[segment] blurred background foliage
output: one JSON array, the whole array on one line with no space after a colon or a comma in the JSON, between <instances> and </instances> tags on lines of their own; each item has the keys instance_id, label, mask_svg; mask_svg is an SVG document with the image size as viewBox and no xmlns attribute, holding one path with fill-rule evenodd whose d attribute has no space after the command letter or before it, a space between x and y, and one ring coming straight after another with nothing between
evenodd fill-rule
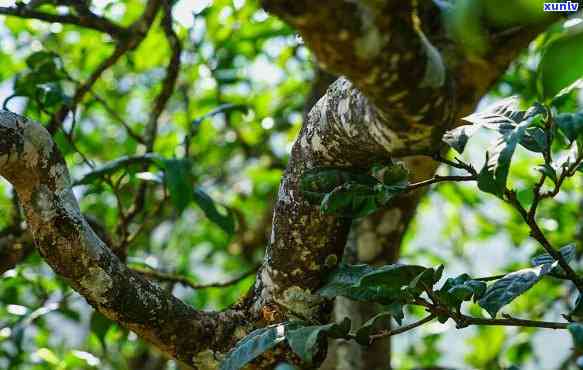
<instances>
[{"instance_id":1,"label":"blurred background foliage","mask_svg":"<svg viewBox=\"0 0 583 370\"><path fill-rule=\"evenodd\" d=\"M300 128L304 107L316 74L312 58L299 37L281 21L264 13L255 1L229 0L175 1L173 27L183 47L175 90L159 118L154 150L159 159L114 168L103 175L88 179L85 175L121 157L144 155L143 138L173 52L159 17L143 41L104 72L76 110L75 119L68 119L55 137L75 180L80 180L75 189L83 212L111 235L111 244L127 256L127 263L147 275L157 274L159 284L198 309L221 309L237 301L253 283L253 271L261 261L270 229L271 209L291 146ZM0 285L0 369L168 369L177 368L130 333L93 312L91 308L44 264L37 254L31 251L25 260L3 274ZM453 183L434 187L424 199L402 247L402 260L432 266L444 262L448 277L464 272L477 276L493 275L528 266L530 258L541 251L516 213L497 198L478 192L474 185ZM76 88L115 50L115 41L106 34L76 26L0 16L0 101L5 101L6 108L46 124L74 96ZM483 327L455 331L452 324L433 324L393 339L393 366L397 368L434 367L500 369L515 365L525 369L568 369L570 339L567 332L517 328ZM569 180L555 201L545 202L539 211L542 227L554 244L561 246L577 239L579 254L583 249L583 197L581 176ZM518 94L527 108L537 98L537 80L535 72L543 45L552 34L553 29L533 42L486 97L483 103ZM511 315L557 320L574 298L574 292L558 281L546 279L507 309ZM126 27L139 17L145 4L141 0L113 1L92 1L91 10ZM510 182L525 195L537 177L534 158L525 150L518 150ZM3 180L0 184L0 236L22 227L9 185ZM581 109L583 97L577 88L554 103L565 113ZM483 151L491 139L486 134L477 137L465 157L479 165ZM195 184L195 195L180 198L184 177ZM148 183L141 208L136 212L136 195ZM54 14L64 11L49 2L40 9ZM225 286L203 286L226 282Z\"/></svg>"}]
</instances>

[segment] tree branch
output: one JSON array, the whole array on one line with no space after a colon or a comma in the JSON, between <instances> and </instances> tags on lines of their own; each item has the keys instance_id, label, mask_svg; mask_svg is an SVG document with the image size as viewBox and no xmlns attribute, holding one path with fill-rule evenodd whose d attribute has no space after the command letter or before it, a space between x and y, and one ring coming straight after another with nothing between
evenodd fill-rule
<instances>
[{"instance_id":1,"label":"tree branch","mask_svg":"<svg viewBox=\"0 0 583 370\"><path fill-rule=\"evenodd\" d=\"M75 25L86 28L109 34L114 39L120 40L130 35L129 30L123 27L118 25L104 17L99 16L89 11L82 15L64 14L65 15L47 13L28 8L24 6L18 6L14 7L0 7L0 15L13 16L28 19L35 19L52 23L57 23Z\"/></svg>"},{"instance_id":2,"label":"tree branch","mask_svg":"<svg viewBox=\"0 0 583 370\"><path fill-rule=\"evenodd\" d=\"M37 249L50 266L61 276L98 311L152 343L164 352L190 365L195 365L198 354L206 350L225 351L234 341L233 332L239 328L247 328L248 316L243 311L229 310L218 313L197 311L149 282L125 266L98 237L81 214L76 200L72 192L68 172L63 159L47 131L40 125L10 112L0 110L0 175L8 180L15 188L25 213L28 227L34 236ZM176 333L189 333L182 336Z\"/></svg>"}]
</instances>

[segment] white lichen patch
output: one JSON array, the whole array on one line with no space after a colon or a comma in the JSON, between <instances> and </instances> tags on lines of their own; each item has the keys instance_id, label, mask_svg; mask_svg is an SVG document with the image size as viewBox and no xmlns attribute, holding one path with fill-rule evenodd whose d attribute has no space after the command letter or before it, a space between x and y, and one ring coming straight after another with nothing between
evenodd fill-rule
<instances>
[{"instance_id":1,"label":"white lichen patch","mask_svg":"<svg viewBox=\"0 0 583 370\"><path fill-rule=\"evenodd\" d=\"M50 190L44 185L40 185L40 186L33 190L32 199L33 204L32 205L36 213L42 221L46 223L50 221L55 217L57 213L56 208L54 204L54 196Z\"/></svg>"},{"instance_id":2,"label":"white lichen patch","mask_svg":"<svg viewBox=\"0 0 583 370\"><path fill-rule=\"evenodd\" d=\"M219 360L221 356L219 356L213 351L209 349L198 353L192 359L193 363L197 369L202 370L218 370L220 364L220 360Z\"/></svg>"},{"instance_id":3,"label":"white lichen patch","mask_svg":"<svg viewBox=\"0 0 583 370\"><path fill-rule=\"evenodd\" d=\"M38 124L31 122L25 123L23 128L25 145L25 153L29 156L33 156L37 161L40 155L46 165L53 149L53 141L48 131ZM29 165L30 168L33 165Z\"/></svg>"},{"instance_id":4,"label":"white lichen patch","mask_svg":"<svg viewBox=\"0 0 583 370\"><path fill-rule=\"evenodd\" d=\"M401 222L401 212L398 208L393 208L385 212L380 223L377 228L378 233L383 235L387 235L397 230Z\"/></svg>"},{"instance_id":5,"label":"white lichen patch","mask_svg":"<svg viewBox=\"0 0 583 370\"><path fill-rule=\"evenodd\" d=\"M374 232L370 230L361 231L357 239L357 253L359 261L366 262L374 260L378 256L382 250L382 244L378 242L377 236Z\"/></svg>"},{"instance_id":6,"label":"white lichen patch","mask_svg":"<svg viewBox=\"0 0 583 370\"><path fill-rule=\"evenodd\" d=\"M108 301L106 295L108 291L112 288L113 284L112 280L105 270L98 266L90 266L84 276L79 281L80 286L85 292L85 296L89 299L99 304L106 304Z\"/></svg>"},{"instance_id":7,"label":"white lichen patch","mask_svg":"<svg viewBox=\"0 0 583 370\"><path fill-rule=\"evenodd\" d=\"M281 298L276 300L276 302L287 309L289 316L296 316L301 319L313 320L315 321L318 315L320 306L324 301L324 300L321 296L312 294L309 289L303 289L298 286L292 286L284 291Z\"/></svg>"}]
</instances>

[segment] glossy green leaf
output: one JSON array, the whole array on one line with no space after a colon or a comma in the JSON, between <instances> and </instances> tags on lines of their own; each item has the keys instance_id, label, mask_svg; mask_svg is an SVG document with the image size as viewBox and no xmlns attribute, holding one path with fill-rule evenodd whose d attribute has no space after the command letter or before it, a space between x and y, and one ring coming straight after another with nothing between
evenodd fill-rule
<instances>
[{"instance_id":1,"label":"glossy green leaf","mask_svg":"<svg viewBox=\"0 0 583 370\"><path fill-rule=\"evenodd\" d=\"M140 166L151 164L163 164L164 159L156 154L149 153L144 155L136 156L124 156L98 167L85 175L78 180L74 182L74 185L84 185L96 182L98 180L122 170L130 170L137 167L139 164Z\"/></svg>"},{"instance_id":2,"label":"glossy green leaf","mask_svg":"<svg viewBox=\"0 0 583 370\"><path fill-rule=\"evenodd\" d=\"M209 220L219 226L223 231L229 235L233 235L235 230L235 216L228 209L224 214L220 212L212 198L200 188L196 188L193 193L193 200L201 209Z\"/></svg>"},{"instance_id":3,"label":"glossy green leaf","mask_svg":"<svg viewBox=\"0 0 583 370\"><path fill-rule=\"evenodd\" d=\"M525 120L515 127L500 135L493 147L488 150L485 163L478 177L478 187L483 191L494 194L501 197L505 189L512 158L517 145L524 135L531 121Z\"/></svg>"},{"instance_id":4,"label":"glossy green leaf","mask_svg":"<svg viewBox=\"0 0 583 370\"><path fill-rule=\"evenodd\" d=\"M323 325L302 326L289 330L286 336L288 343L293 351L304 361L308 363L312 363L321 346L323 340L329 337L332 338L347 338L351 325L350 319L346 318L339 324L334 323Z\"/></svg>"},{"instance_id":5,"label":"glossy green leaf","mask_svg":"<svg viewBox=\"0 0 583 370\"><path fill-rule=\"evenodd\" d=\"M463 125L451 130L447 131L444 135L442 139L446 144L461 154L463 153L467 144L469 140L476 132L480 127L477 125Z\"/></svg>"},{"instance_id":6,"label":"glossy green leaf","mask_svg":"<svg viewBox=\"0 0 583 370\"><path fill-rule=\"evenodd\" d=\"M541 96L543 100L548 100L554 97L564 89L568 88L579 79L583 77L583 28L572 28L576 30L568 30L565 35L554 40L545 48L538 68L539 90Z\"/></svg>"},{"instance_id":7,"label":"glossy green leaf","mask_svg":"<svg viewBox=\"0 0 583 370\"><path fill-rule=\"evenodd\" d=\"M319 204L324 198L328 194L338 187L348 183L373 186L379 182L372 176L357 171L363 171L348 168L322 167L309 170L304 173L300 182L300 189L305 197L312 203Z\"/></svg>"},{"instance_id":8,"label":"glossy green leaf","mask_svg":"<svg viewBox=\"0 0 583 370\"><path fill-rule=\"evenodd\" d=\"M509 274L493 283L486 291L483 296L477 303L483 308L494 318L500 309L528 290L538 282L545 275L550 272L553 266L551 263L539 266L520 270Z\"/></svg>"},{"instance_id":9,"label":"glossy green leaf","mask_svg":"<svg viewBox=\"0 0 583 370\"><path fill-rule=\"evenodd\" d=\"M583 350L583 324L577 323L573 323L568 325L568 330L570 333L572 337L575 348L580 351Z\"/></svg>"},{"instance_id":10,"label":"glossy green leaf","mask_svg":"<svg viewBox=\"0 0 583 370\"><path fill-rule=\"evenodd\" d=\"M370 319L364 323L362 327L357 330L355 334L355 339L359 344L364 345L370 345L370 335L377 333L383 330L391 330L391 320L392 314L389 312L381 312Z\"/></svg>"},{"instance_id":11,"label":"glossy green leaf","mask_svg":"<svg viewBox=\"0 0 583 370\"><path fill-rule=\"evenodd\" d=\"M560 248L559 251L568 264L576 257L576 247L573 243ZM547 253L543 253L534 257L531 261L532 266L538 266L548 264L553 264L555 261L553 257ZM559 277L564 277L565 275L564 270L560 266L555 265L548 275Z\"/></svg>"},{"instance_id":12,"label":"glossy green leaf","mask_svg":"<svg viewBox=\"0 0 583 370\"><path fill-rule=\"evenodd\" d=\"M556 170L550 165L546 163L538 166L537 169L540 172L550 179L556 184L558 180Z\"/></svg>"},{"instance_id":13,"label":"glossy green leaf","mask_svg":"<svg viewBox=\"0 0 583 370\"><path fill-rule=\"evenodd\" d=\"M545 132L542 128L538 127L529 127L520 142L523 147L533 152L537 153L541 153L545 151L548 147L547 136Z\"/></svg>"},{"instance_id":14,"label":"glossy green leaf","mask_svg":"<svg viewBox=\"0 0 583 370\"><path fill-rule=\"evenodd\" d=\"M169 192L170 198L178 213L182 213L184 210L194 198L194 182L191 170L191 161L184 159L166 159L162 161L165 175L164 179Z\"/></svg>"},{"instance_id":15,"label":"glossy green leaf","mask_svg":"<svg viewBox=\"0 0 583 370\"><path fill-rule=\"evenodd\" d=\"M570 142L574 142L578 139L583 139L583 111L578 113L564 113L556 115L554 119L555 123L561 131Z\"/></svg>"},{"instance_id":16,"label":"glossy green leaf","mask_svg":"<svg viewBox=\"0 0 583 370\"><path fill-rule=\"evenodd\" d=\"M282 324L277 324L263 328L257 329L238 342L227 354L220 367L221 370L234 370L243 368L248 363L254 359L275 346L286 338L286 325Z\"/></svg>"}]
</instances>

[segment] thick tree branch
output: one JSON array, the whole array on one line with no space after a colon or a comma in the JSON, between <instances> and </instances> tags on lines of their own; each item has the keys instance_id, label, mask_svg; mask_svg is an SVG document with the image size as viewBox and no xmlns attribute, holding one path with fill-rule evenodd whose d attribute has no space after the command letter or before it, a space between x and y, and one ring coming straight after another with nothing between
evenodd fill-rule
<instances>
[{"instance_id":1,"label":"thick tree branch","mask_svg":"<svg viewBox=\"0 0 583 370\"><path fill-rule=\"evenodd\" d=\"M17 192L26 216L27 223L40 253L56 272L65 279L98 311L139 335L173 357L191 365L196 365L196 355L206 350L224 351L236 339L231 335L238 327L246 325L246 318L243 312L231 310L220 313L199 312L152 284L126 267L98 237L81 214L72 191L65 163L47 131L38 124L10 112L0 111L0 175L8 180Z\"/></svg>"}]
</instances>

